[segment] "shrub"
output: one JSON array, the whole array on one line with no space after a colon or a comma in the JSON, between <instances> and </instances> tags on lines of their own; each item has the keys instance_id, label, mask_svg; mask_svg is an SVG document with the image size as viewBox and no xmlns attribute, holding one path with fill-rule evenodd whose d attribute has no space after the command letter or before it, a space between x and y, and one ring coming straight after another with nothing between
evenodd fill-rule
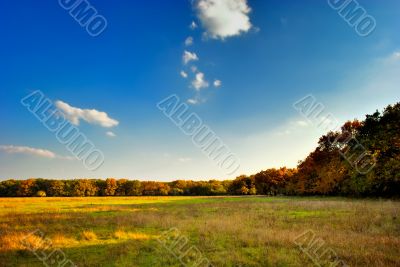
<instances>
[{"instance_id":1,"label":"shrub","mask_svg":"<svg viewBox=\"0 0 400 267\"><path fill-rule=\"evenodd\" d=\"M41 190L42 191L38 191L36 194L37 197L46 197L46 192Z\"/></svg>"}]
</instances>

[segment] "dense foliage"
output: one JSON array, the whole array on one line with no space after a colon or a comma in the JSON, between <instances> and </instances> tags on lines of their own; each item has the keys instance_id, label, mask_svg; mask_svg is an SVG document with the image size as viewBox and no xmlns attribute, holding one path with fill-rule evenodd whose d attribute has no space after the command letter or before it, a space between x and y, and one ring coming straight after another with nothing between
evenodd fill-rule
<instances>
[{"instance_id":1,"label":"dense foliage","mask_svg":"<svg viewBox=\"0 0 400 267\"><path fill-rule=\"evenodd\" d=\"M389 106L381 113L377 111L371 115L367 115L365 120L361 122L356 120L347 122L343 125L340 131L328 133L320 138L317 148L304 160L300 162L296 169L283 168L266 170L251 176L241 175L234 180L220 181L215 180L205 181L197 181L179 180L171 182L159 182L122 179L117 180L110 178L106 180L90 179L68 180L48 180L42 179L14 180L7 180L0 183L0 197L63 196L116 196L195 195L253 195L257 194L270 195L334 195L357 196L382 196L387 197L400 196L400 102L393 106Z\"/></svg>"}]
</instances>

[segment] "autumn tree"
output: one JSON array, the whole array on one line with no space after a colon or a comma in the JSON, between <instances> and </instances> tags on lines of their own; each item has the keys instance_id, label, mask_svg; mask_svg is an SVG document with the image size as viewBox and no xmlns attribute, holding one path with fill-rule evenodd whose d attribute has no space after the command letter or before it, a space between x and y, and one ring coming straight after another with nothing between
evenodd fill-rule
<instances>
[{"instance_id":1,"label":"autumn tree","mask_svg":"<svg viewBox=\"0 0 400 267\"><path fill-rule=\"evenodd\" d=\"M37 189L35 179L30 179L22 181L21 181L18 186L16 194L20 197L29 197L34 195L37 191Z\"/></svg>"},{"instance_id":2,"label":"autumn tree","mask_svg":"<svg viewBox=\"0 0 400 267\"><path fill-rule=\"evenodd\" d=\"M286 183L291 177L293 171L286 168L282 168L278 169L272 168L274 169L269 169L256 174L254 177L255 179L255 183L258 194L271 195L283 194L285 189Z\"/></svg>"},{"instance_id":3,"label":"autumn tree","mask_svg":"<svg viewBox=\"0 0 400 267\"><path fill-rule=\"evenodd\" d=\"M236 195L253 195L257 194L257 192L255 184L255 180L254 176L249 176L243 175L238 177L232 182L232 183L229 189L229 193Z\"/></svg>"},{"instance_id":4,"label":"autumn tree","mask_svg":"<svg viewBox=\"0 0 400 267\"><path fill-rule=\"evenodd\" d=\"M65 182L60 180L54 180L48 182L47 195L50 196L57 197L64 196L66 195L65 188Z\"/></svg>"},{"instance_id":5,"label":"autumn tree","mask_svg":"<svg viewBox=\"0 0 400 267\"><path fill-rule=\"evenodd\" d=\"M112 178L107 178L105 182L104 195L107 196L114 196L117 189L118 189L118 185L116 180Z\"/></svg>"},{"instance_id":6,"label":"autumn tree","mask_svg":"<svg viewBox=\"0 0 400 267\"><path fill-rule=\"evenodd\" d=\"M86 179L76 180L73 189L73 196L82 196L80 197L87 196L96 196L99 190L94 181Z\"/></svg>"},{"instance_id":7,"label":"autumn tree","mask_svg":"<svg viewBox=\"0 0 400 267\"><path fill-rule=\"evenodd\" d=\"M115 194L117 196L125 196L126 194L126 183L129 181L126 179L118 179L117 182L117 188Z\"/></svg>"}]
</instances>

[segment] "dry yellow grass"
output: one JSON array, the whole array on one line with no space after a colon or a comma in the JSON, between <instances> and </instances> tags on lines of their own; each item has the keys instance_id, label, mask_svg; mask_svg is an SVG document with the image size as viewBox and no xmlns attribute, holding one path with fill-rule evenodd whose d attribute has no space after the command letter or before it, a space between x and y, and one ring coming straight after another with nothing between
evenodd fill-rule
<instances>
[{"instance_id":1,"label":"dry yellow grass","mask_svg":"<svg viewBox=\"0 0 400 267\"><path fill-rule=\"evenodd\" d=\"M93 231L85 230L87 231L83 231L81 235L82 239L89 241L92 241L97 240L97 236Z\"/></svg>"},{"instance_id":2,"label":"dry yellow grass","mask_svg":"<svg viewBox=\"0 0 400 267\"><path fill-rule=\"evenodd\" d=\"M22 251L27 251L20 243L20 239L36 229L41 229L52 242L53 247L62 249L68 257L80 266L178 266L179 261L157 242L157 238L165 231L171 228L176 228L216 266L313 266L312 261L305 255L301 253L294 243L295 237L310 229L331 248L350 266L400 266L400 202L387 200L354 200L335 198L274 198L258 197L248 198L229 197L225 198L195 197L170 198L166 197L153 197L151 198L108 198L0 199L0 206L6 206L0 212L0 262L5 266L36 266L35 257L29 253L18 254ZM30 243L41 242L35 237L31 237Z\"/></svg>"},{"instance_id":3,"label":"dry yellow grass","mask_svg":"<svg viewBox=\"0 0 400 267\"><path fill-rule=\"evenodd\" d=\"M155 237L157 236L141 233L127 232L119 230L115 232L114 235L117 239L128 239L141 240L145 240L157 238Z\"/></svg>"}]
</instances>

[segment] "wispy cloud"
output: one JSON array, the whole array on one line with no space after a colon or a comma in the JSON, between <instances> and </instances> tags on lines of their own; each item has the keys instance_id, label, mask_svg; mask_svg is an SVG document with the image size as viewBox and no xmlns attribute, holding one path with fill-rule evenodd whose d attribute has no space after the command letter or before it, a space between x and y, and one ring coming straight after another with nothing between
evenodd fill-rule
<instances>
[{"instance_id":1,"label":"wispy cloud","mask_svg":"<svg viewBox=\"0 0 400 267\"><path fill-rule=\"evenodd\" d=\"M73 160L74 158L72 157L60 156L53 152L49 150L37 148L34 148L26 146L3 145L0 145L0 151L2 151L9 154L20 154L31 155L45 158L54 159L59 158L57 159Z\"/></svg>"},{"instance_id":2,"label":"wispy cloud","mask_svg":"<svg viewBox=\"0 0 400 267\"><path fill-rule=\"evenodd\" d=\"M85 121L90 124L99 125L106 128L110 128L118 125L119 123L118 121L109 117L107 113L93 109L83 109L72 106L62 101L56 101L55 104L60 110L64 113L66 117L71 123L75 125L79 125L81 119Z\"/></svg>"},{"instance_id":3,"label":"wispy cloud","mask_svg":"<svg viewBox=\"0 0 400 267\"><path fill-rule=\"evenodd\" d=\"M198 61L199 59L196 53L193 53L185 50L183 54L182 59L185 65L192 61Z\"/></svg>"},{"instance_id":4,"label":"wispy cloud","mask_svg":"<svg viewBox=\"0 0 400 267\"><path fill-rule=\"evenodd\" d=\"M186 46L190 46L193 45L194 41L193 37L190 36L186 38L185 43Z\"/></svg>"},{"instance_id":5,"label":"wispy cloud","mask_svg":"<svg viewBox=\"0 0 400 267\"><path fill-rule=\"evenodd\" d=\"M178 161L184 163L188 162L192 160L191 158L179 158Z\"/></svg>"},{"instance_id":6,"label":"wispy cloud","mask_svg":"<svg viewBox=\"0 0 400 267\"><path fill-rule=\"evenodd\" d=\"M391 56L389 58L394 61L400 61L400 51L396 51L394 52L393 52Z\"/></svg>"},{"instance_id":7,"label":"wispy cloud","mask_svg":"<svg viewBox=\"0 0 400 267\"><path fill-rule=\"evenodd\" d=\"M191 98L187 100L188 103L194 105L199 103L198 99L192 98Z\"/></svg>"},{"instance_id":8,"label":"wispy cloud","mask_svg":"<svg viewBox=\"0 0 400 267\"><path fill-rule=\"evenodd\" d=\"M190 27L190 29L194 30L195 29L199 26L195 23L197 22L192 21L192 22L189 27Z\"/></svg>"},{"instance_id":9,"label":"wispy cloud","mask_svg":"<svg viewBox=\"0 0 400 267\"><path fill-rule=\"evenodd\" d=\"M111 138L116 137L116 134L115 133L111 131L107 131L106 134L108 137L113 137Z\"/></svg>"},{"instance_id":10,"label":"wispy cloud","mask_svg":"<svg viewBox=\"0 0 400 267\"><path fill-rule=\"evenodd\" d=\"M298 120L300 121L296 121L296 125L303 127L305 127L309 125L309 123L308 122L303 120Z\"/></svg>"},{"instance_id":11,"label":"wispy cloud","mask_svg":"<svg viewBox=\"0 0 400 267\"><path fill-rule=\"evenodd\" d=\"M181 77L185 78L185 80L188 76L188 74L184 71L182 70L180 73Z\"/></svg>"},{"instance_id":12,"label":"wispy cloud","mask_svg":"<svg viewBox=\"0 0 400 267\"><path fill-rule=\"evenodd\" d=\"M249 14L251 10L246 0L198 0L194 2L198 17L206 31L206 35L216 39L224 39L228 37L236 36L249 31L252 27L250 20Z\"/></svg>"}]
</instances>

